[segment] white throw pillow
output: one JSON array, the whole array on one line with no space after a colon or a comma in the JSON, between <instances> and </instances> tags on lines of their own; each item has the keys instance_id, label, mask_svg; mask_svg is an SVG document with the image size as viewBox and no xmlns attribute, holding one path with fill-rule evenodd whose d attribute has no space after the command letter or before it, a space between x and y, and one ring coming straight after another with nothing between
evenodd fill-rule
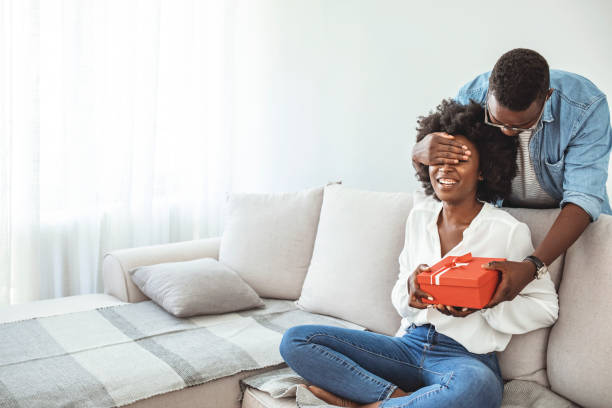
<instances>
[{"instance_id":1,"label":"white throw pillow","mask_svg":"<svg viewBox=\"0 0 612 408\"><path fill-rule=\"evenodd\" d=\"M391 292L399 273L399 256L404 244L405 224L412 205L412 196L408 193L390 193L362 191L344 187L339 184L325 187L324 197L312 260L304 284L298 306L310 312L325 314L355 323L377 332L393 335L397 330L401 320L391 301Z\"/></svg>"},{"instance_id":2,"label":"white throw pillow","mask_svg":"<svg viewBox=\"0 0 612 408\"><path fill-rule=\"evenodd\" d=\"M237 193L230 194L228 198L224 228L219 251L219 260L233 269L262 297L294 300L299 297L304 279L311 259L323 195L323 187L292 193L257 194Z\"/></svg>"},{"instance_id":3,"label":"white throw pillow","mask_svg":"<svg viewBox=\"0 0 612 408\"><path fill-rule=\"evenodd\" d=\"M133 281L146 296L170 313L178 317L187 317L197 315L224 313L264 306L263 302L251 288L233 271L213 258L204 258L190 261L164 263L147 266L137 267L129 271Z\"/></svg>"}]
</instances>

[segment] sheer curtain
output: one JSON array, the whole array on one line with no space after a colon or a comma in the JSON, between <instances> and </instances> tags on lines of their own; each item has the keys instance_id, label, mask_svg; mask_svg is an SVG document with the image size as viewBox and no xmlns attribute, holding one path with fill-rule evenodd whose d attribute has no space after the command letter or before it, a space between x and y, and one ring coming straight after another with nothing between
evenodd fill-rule
<instances>
[{"instance_id":1,"label":"sheer curtain","mask_svg":"<svg viewBox=\"0 0 612 408\"><path fill-rule=\"evenodd\" d=\"M101 265L103 253L115 249L217 236L222 229L220 211L231 182L229 111L231 78L231 4L219 0L201 1L116 1L0 0L0 304L102 291Z\"/></svg>"}]
</instances>

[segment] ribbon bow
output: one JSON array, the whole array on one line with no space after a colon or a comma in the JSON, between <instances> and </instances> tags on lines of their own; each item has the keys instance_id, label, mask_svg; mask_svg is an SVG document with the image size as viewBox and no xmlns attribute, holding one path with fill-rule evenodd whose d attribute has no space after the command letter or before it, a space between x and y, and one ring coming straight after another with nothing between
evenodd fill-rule
<instances>
[{"instance_id":1,"label":"ribbon bow","mask_svg":"<svg viewBox=\"0 0 612 408\"><path fill-rule=\"evenodd\" d=\"M445 273L452 269L461 268L468 265L473 258L471 252L460 256L455 256L446 258L436 269L431 271L430 280L430 285L440 285L440 277Z\"/></svg>"}]
</instances>

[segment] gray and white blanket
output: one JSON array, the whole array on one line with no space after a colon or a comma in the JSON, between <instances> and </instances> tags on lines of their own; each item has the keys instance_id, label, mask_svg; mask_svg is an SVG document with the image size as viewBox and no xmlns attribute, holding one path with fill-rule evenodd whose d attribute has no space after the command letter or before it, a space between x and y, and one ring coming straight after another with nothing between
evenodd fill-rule
<instances>
[{"instance_id":1,"label":"gray and white blanket","mask_svg":"<svg viewBox=\"0 0 612 408\"><path fill-rule=\"evenodd\" d=\"M319 399L306 388L299 386L303 384L309 385L307 381L302 378L290 368L287 367L266 372L242 379L241 384L242 388L250 387L266 393L275 398L295 398L295 407L300 408L339 408L335 405L330 405ZM501 408L579 408L579 406L565 399L539 384L530 381L513 380L505 383Z\"/></svg>"},{"instance_id":2,"label":"gray and white blanket","mask_svg":"<svg viewBox=\"0 0 612 408\"><path fill-rule=\"evenodd\" d=\"M46 407L51 405L78 407L108 407L121 406L156 395L204 383L240 372L278 365L283 362L278 349L284 331L290 327L301 324L322 324L361 329L356 325L329 317L298 310L292 301L265 300L265 307L242 312L189 318L175 318L151 301L107 307L94 310L0 324L0 407Z\"/></svg>"}]
</instances>

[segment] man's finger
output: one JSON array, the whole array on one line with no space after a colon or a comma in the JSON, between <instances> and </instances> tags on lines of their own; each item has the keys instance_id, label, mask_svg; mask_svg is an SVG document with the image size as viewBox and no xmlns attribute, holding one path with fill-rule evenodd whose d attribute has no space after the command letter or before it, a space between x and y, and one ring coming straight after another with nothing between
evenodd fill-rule
<instances>
[{"instance_id":1,"label":"man's finger","mask_svg":"<svg viewBox=\"0 0 612 408\"><path fill-rule=\"evenodd\" d=\"M467 160L469 157L461 153L456 153L448 151L438 151L435 156L433 160L438 159L444 158L452 160Z\"/></svg>"},{"instance_id":2,"label":"man's finger","mask_svg":"<svg viewBox=\"0 0 612 408\"><path fill-rule=\"evenodd\" d=\"M453 140L448 139L444 138L446 139L441 139L437 140L438 145L441 147L449 148L447 147L458 148L462 152L468 151L469 149L466 145L460 142Z\"/></svg>"},{"instance_id":3,"label":"man's finger","mask_svg":"<svg viewBox=\"0 0 612 408\"><path fill-rule=\"evenodd\" d=\"M483 268L491 270L498 270L502 271L504 262L496 261L492 261L488 263L482 265Z\"/></svg>"},{"instance_id":4,"label":"man's finger","mask_svg":"<svg viewBox=\"0 0 612 408\"><path fill-rule=\"evenodd\" d=\"M446 139L453 140L456 138L452 135L445 132L434 132L433 135L440 136Z\"/></svg>"},{"instance_id":5,"label":"man's finger","mask_svg":"<svg viewBox=\"0 0 612 408\"><path fill-rule=\"evenodd\" d=\"M503 282L498 285L498 286L493 296L489 302L484 308L489 308L493 307L499 303L504 300L506 290L505 289L506 285L503 285Z\"/></svg>"},{"instance_id":6,"label":"man's finger","mask_svg":"<svg viewBox=\"0 0 612 408\"><path fill-rule=\"evenodd\" d=\"M456 159L452 159L440 157L436 157L432 159L430 165L434 165L453 164L458 164L460 160Z\"/></svg>"},{"instance_id":7,"label":"man's finger","mask_svg":"<svg viewBox=\"0 0 612 408\"><path fill-rule=\"evenodd\" d=\"M438 149L439 149L440 152L447 152L460 155L460 156L467 155L471 155L470 151L463 148L462 149L462 145L450 144L445 144L441 143Z\"/></svg>"}]
</instances>

